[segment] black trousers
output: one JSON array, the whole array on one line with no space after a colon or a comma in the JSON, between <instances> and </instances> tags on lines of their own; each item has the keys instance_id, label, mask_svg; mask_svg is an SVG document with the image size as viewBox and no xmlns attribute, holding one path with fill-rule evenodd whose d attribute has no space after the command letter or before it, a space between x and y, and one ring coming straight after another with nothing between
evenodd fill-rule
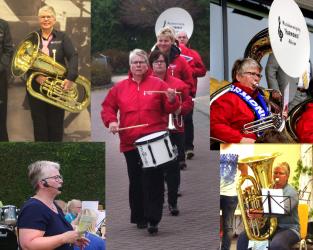
<instances>
[{"instance_id":1,"label":"black trousers","mask_svg":"<svg viewBox=\"0 0 313 250\"><path fill-rule=\"evenodd\" d=\"M172 144L176 146L178 150L178 158L173 161L169 163L164 166L164 170L165 180L167 184L168 194L168 204L172 206L173 206L177 205L177 201L178 195L177 195L180 184L180 176L179 155L182 154L183 149L184 139L183 133L176 133L170 132L170 137Z\"/></svg>"},{"instance_id":2,"label":"black trousers","mask_svg":"<svg viewBox=\"0 0 313 250\"><path fill-rule=\"evenodd\" d=\"M31 115L33 123L34 133L34 137L35 141L63 141L64 125L64 117L65 111L62 109L55 106L42 101L32 96L27 92L29 102L31 111Z\"/></svg>"},{"instance_id":3,"label":"black trousers","mask_svg":"<svg viewBox=\"0 0 313 250\"><path fill-rule=\"evenodd\" d=\"M193 108L188 114L184 116L185 135L185 150L193 150L194 148L194 143L193 145L194 137L194 132L193 115Z\"/></svg>"},{"instance_id":4,"label":"black trousers","mask_svg":"<svg viewBox=\"0 0 313 250\"><path fill-rule=\"evenodd\" d=\"M8 88L7 75L5 71L1 71L3 72L0 72L0 141L8 141L7 124L7 104L8 92Z\"/></svg>"},{"instance_id":5,"label":"black trousers","mask_svg":"<svg viewBox=\"0 0 313 250\"><path fill-rule=\"evenodd\" d=\"M131 213L131 217L130 219L131 223L149 222L154 223L158 223L161 221L163 208L164 198L164 174L163 167L142 168L142 163L137 149L125 152L123 152L126 160L129 180L129 202Z\"/></svg>"}]
</instances>

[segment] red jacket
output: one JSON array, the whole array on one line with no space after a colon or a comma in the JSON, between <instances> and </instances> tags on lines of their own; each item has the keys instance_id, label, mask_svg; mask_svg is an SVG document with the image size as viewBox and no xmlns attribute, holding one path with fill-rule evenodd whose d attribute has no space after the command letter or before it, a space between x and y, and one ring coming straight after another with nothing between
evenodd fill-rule
<instances>
[{"instance_id":1,"label":"red jacket","mask_svg":"<svg viewBox=\"0 0 313 250\"><path fill-rule=\"evenodd\" d=\"M187 48L184 44L180 44L179 46L181 50L181 56L187 55L186 56L188 57L187 61L193 71L193 76L195 88L197 89L197 78L205 76L206 72L206 68L201 58L201 57L197 51L190 48Z\"/></svg>"},{"instance_id":2,"label":"red jacket","mask_svg":"<svg viewBox=\"0 0 313 250\"><path fill-rule=\"evenodd\" d=\"M299 142L302 143L313 143L313 103L308 103L305 108L305 110L298 121L296 125L296 133L299 139Z\"/></svg>"},{"instance_id":3,"label":"red jacket","mask_svg":"<svg viewBox=\"0 0 313 250\"><path fill-rule=\"evenodd\" d=\"M184 123L183 116L186 115L192 110L193 106L193 102L191 97L189 94L189 89L187 85L181 80L177 78L172 76L167 73L164 80L169 86L171 88L176 90L177 92L181 92L181 98L178 99L182 101L181 103L180 101L181 112L179 116L173 115L177 117L178 118L174 119L174 124L177 129L178 130L174 130L171 132L178 132L183 133L184 131ZM168 115L165 117L168 123L168 120L169 116ZM177 119L178 119L178 123L177 120Z\"/></svg>"},{"instance_id":4,"label":"red jacket","mask_svg":"<svg viewBox=\"0 0 313 250\"><path fill-rule=\"evenodd\" d=\"M195 96L196 92L196 90L193 78L193 71L192 69L187 62L184 57L180 56L180 50L177 46L173 45L172 44L169 54L169 60L168 73L173 76L185 82L188 86L190 95ZM159 50L159 49L156 45L154 49L155 50Z\"/></svg>"},{"instance_id":5,"label":"red jacket","mask_svg":"<svg viewBox=\"0 0 313 250\"><path fill-rule=\"evenodd\" d=\"M147 75L139 84L133 80L130 73L128 79L123 80L112 87L102 104L101 118L107 128L111 122L117 122L117 112L120 110L119 127L125 127L143 124L149 124L148 126L144 127L125 130L119 132L120 142L120 148L121 152L132 150L135 148L134 141L146 135L155 132L165 130L167 129L167 123L164 118L164 115L173 112L179 108L178 98L176 98L174 103L169 103L165 94L156 93L154 94L144 94L144 91L150 90L161 91L165 91L168 89L168 85L163 81L155 77Z\"/></svg>"},{"instance_id":6,"label":"red jacket","mask_svg":"<svg viewBox=\"0 0 313 250\"><path fill-rule=\"evenodd\" d=\"M211 137L215 137L228 143L239 143L243 137L251 138L255 140L257 138L256 134L245 134L241 131L244 125L255 120L255 115L254 113L245 101L243 101L240 97L233 93L228 92L221 96L212 103L210 107L210 119ZM253 92L237 82L234 85L239 87L243 90L253 98L257 97L256 96L257 92Z\"/></svg>"},{"instance_id":7,"label":"red jacket","mask_svg":"<svg viewBox=\"0 0 313 250\"><path fill-rule=\"evenodd\" d=\"M180 79L186 83L189 87L189 89L190 95L195 96L196 92L196 89L193 78L193 73L192 69L188 64L187 62L182 56L178 55L170 62L168 69L169 74L175 77Z\"/></svg>"}]
</instances>

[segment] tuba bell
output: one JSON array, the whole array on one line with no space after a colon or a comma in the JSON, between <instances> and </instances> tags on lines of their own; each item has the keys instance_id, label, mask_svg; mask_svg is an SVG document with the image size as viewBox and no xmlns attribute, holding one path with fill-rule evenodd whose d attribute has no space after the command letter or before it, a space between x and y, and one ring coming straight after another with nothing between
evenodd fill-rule
<instances>
[{"instance_id":1,"label":"tuba bell","mask_svg":"<svg viewBox=\"0 0 313 250\"><path fill-rule=\"evenodd\" d=\"M261 188L271 188L273 184L272 177L272 166L275 159L281 153L274 153L270 155L262 155L245 158L238 161L238 165L248 165L252 170L254 174L255 178L249 175L247 176L241 176L238 182L236 187L238 196L238 202L240 207L242 218L247 236L251 240L259 240L257 241L265 240L272 236L276 229L277 225L277 218L269 218L263 216L259 218L249 218L247 214L247 210L251 209L256 210L263 210L262 199L262 195ZM251 183L252 185L245 187L246 181Z\"/></svg>"},{"instance_id":2,"label":"tuba bell","mask_svg":"<svg viewBox=\"0 0 313 250\"><path fill-rule=\"evenodd\" d=\"M12 60L11 70L13 75L17 77L23 76L27 72L31 71L26 83L27 90L32 96L50 104L66 110L70 112L80 112L88 106L90 102L90 81L84 77L79 75L75 80L73 86L68 90L63 90L64 81L67 70L64 66L56 62L55 59L48 56L39 50L39 46L40 36L36 31L28 35L19 45L16 50ZM33 83L33 80L39 75L47 76L47 80L42 84Z\"/></svg>"}]
</instances>

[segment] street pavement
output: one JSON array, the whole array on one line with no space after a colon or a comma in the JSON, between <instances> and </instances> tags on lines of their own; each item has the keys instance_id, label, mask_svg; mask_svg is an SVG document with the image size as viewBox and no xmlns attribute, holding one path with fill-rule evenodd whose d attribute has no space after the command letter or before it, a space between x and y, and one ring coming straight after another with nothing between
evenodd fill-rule
<instances>
[{"instance_id":1,"label":"street pavement","mask_svg":"<svg viewBox=\"0 0 313 250\"><path fill-rule=\"evenodd\" d=\"M207 249L211 250L219 248L219 177L218 154L209 150L209 117L208 113L209 107L209 74L199 80L197 96L195 100L194 116L195 136L195 157L191 160L187 160L187 169L181 173L182 177L181 186L182 197L180 197L178 202L180 213L178 217L174 217L169 215L166 198L164 205L162 222L159 225L159 232L157 236L150 236L146 230L138 230L135 225L130 224L130 214L128 202L128 180L126 164L123 156L119 151L119 139L117 135L109 134L107 129L105 129L100 116L101 108L101 104L108 90L106 89L99 89L92 91L92 110L91 114L92 126L92 131L91 135L93 141L106 141L106 207L107 217L106 221L107 229L107 249L169 249L173 250L188 249ZM122 76L113 78L114 82L126 77Z\"/></svg>"}]
</instances>

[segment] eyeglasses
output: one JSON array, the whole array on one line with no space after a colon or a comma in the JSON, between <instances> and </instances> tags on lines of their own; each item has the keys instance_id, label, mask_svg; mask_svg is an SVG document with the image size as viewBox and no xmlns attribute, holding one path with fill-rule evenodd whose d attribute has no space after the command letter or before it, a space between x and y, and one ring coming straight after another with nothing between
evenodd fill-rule
<instances>
[{"instance_id":1,"label":"eyeglasses","mask_svg":"<svg viewBox=\"0 0 313 250\"><path fill-rule=\"evenodd\" d=\"M139 65L137 64L141 65L146 64L146 61L134 61L130 63L133 65Z\"/></svg>"},{"instance_id":2,"label":"eyeglasses","mask_svg":"<svg viewBox=\"0 0 313 250\"><path fill-rule=\"evenodd\" d=\"M63 181L63 176L59 175L55 175L57 176L53 176L42 179L42 180L53 179L56 181Z\"/></svg>"},{"instance_id":3,"label":"eyeglasses","mask_svg":"<svg viewBox=\"0 0 313 250\"><path fill-rule=\"evenodd\" d=\"M254 77L262 78L262 75L254 72L245 72L242 74L247 74Z\"/></svg>"},{"instance_id":4,"label":"eyeglasses","mask_svg":"<svg viewBox=\"0 0 313 250\"><path fill-rule=\"evenodd\" d=\"M157 60L152 63L154 64L162 64L166 62L163 60Z\"/></svg>"},{"instance_id":5,"label":"eyeglasses","mask_svg":"<svg viewBox=\"0 0 313 250\"><path fill-rule=\"evenodd\" d=\"M181 39L187 39L187 36L179 36L176 38Z\"/></svg>"},{"instance_id":6,"label":"eyeglasses","mask_svg":"<svg viewBox=\"0 0 313 250\"><path fill-rule=\"evenodd\" d=\"M274 175L286 175L286 173L284 172L273 172Z\"/></svg>"},{"instance_id":7,"label":"eyeglasses","mask_svg":"<svg viewBox=\"0 0 313 250\"><path fill-rule=\"evenodd\" d=\"M53 18L53 16L40 16L41 19L48 19L49 20Z\"/></svg>"}]
</instances>

